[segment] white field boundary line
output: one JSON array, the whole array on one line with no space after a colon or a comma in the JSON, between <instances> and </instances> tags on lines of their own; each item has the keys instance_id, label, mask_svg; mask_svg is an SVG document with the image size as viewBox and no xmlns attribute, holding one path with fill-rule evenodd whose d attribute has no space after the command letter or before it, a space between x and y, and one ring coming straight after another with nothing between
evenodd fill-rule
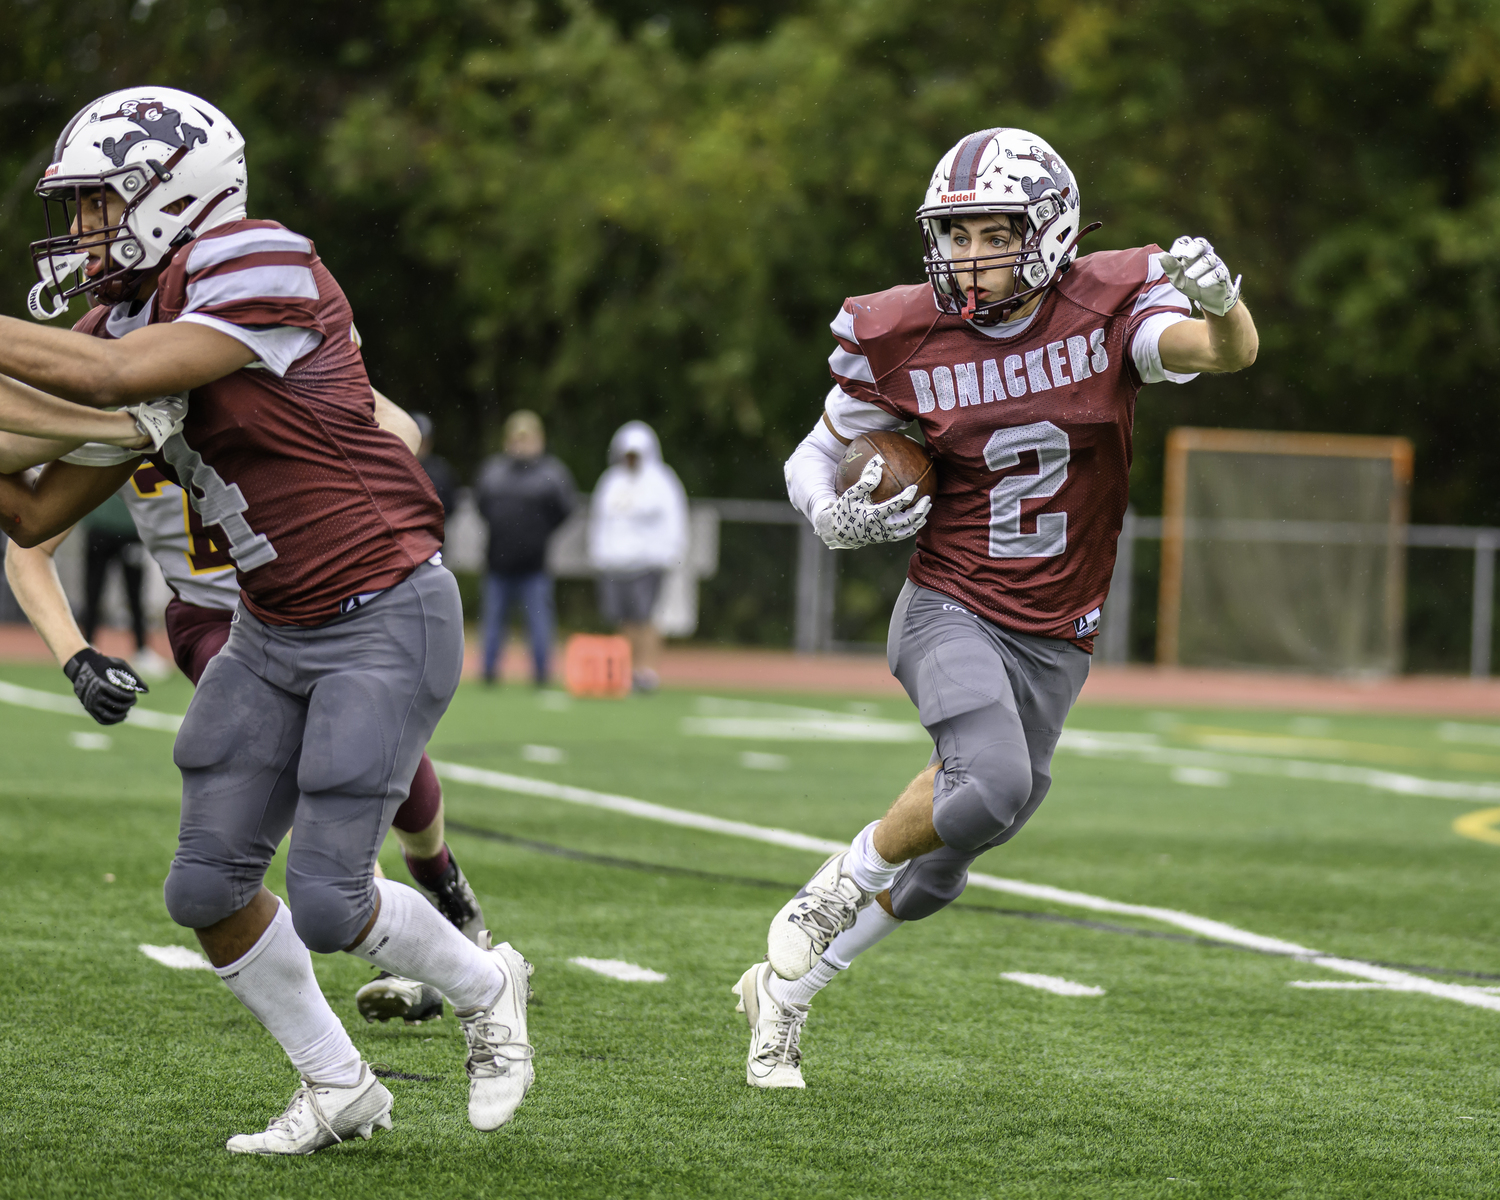
<instances>
[{"instance_id":1,"label":"white field boundary line","mask_svg":"<svg viewBox=\"0 0 1500 1200\"><path fill-rule=\"evenodd\" d=\"M1164 766L1215 769L1236 773L1356 785L1391 793L1472 802L1500 803L1500 784L1437 780L1377 769L1306 761L1164 747L1140 735L1120 735L1076 729L1064 730L1059 740L1057 750L1089 757L1128 759Z\"/></svg>"},{"instance_id":2,"label":"white field boundary line","mask_svg":"<svg viewBox=\"0 0 1500 1200\"><path fill-rule=\"evenodd\" d=\"M973 886L1090 911L1140 917L1180 928L1208 938L1270 954L1293 958L1338 973L1499 1012L1500 998L1476 987L1436 982L1428 978L1364 962L1336 957L1285 940L1259 935L1216 920L1166 908L1124 903L1080 892L971 872L968 880ZM839 852L849 844L678 809L623 796L443 761L433 761L440 778L507 793L550 799L681 827L744 838L758 842L824 854Z\"/></svg>"},{"instance_id":3,"label":"white field boundary line","mask_svg":"<svg viewBox=\"0 0 1500 1200\"><path fill-rule=\"evenodd\" d=\"M1471 986L1442 983L1405 972L1332 956L1290 942L1255 934L1219 921L1167 908L1129 904L1070 890L971 872L970 883L982 888L1090 911L1136 916L1181 928L1202 936L1270 954L1292 957L1338 973L1500 1012L1500 997ZM800 850L826 854L843 850L848 844L789 831L723 819L630 798L542 780L444 762L433 763L440 777L489 789L556 800L681 827L697 829ZM73 716L87 716L74 698L0 682L0 702ZM182 716L136 707L126 722L173 733L181 726ZM1382 776L1389 773L1257 759L1275 767L1295 766ZM1135 750L1198 756L1201 752L1168 750L1133 740L1123 744ZM1500 788L1493 788L1485 797L1500 799ZM1392 776L1437 786L1440 782ZM1196 757L1185 765L1211 765ZM1118 749L1121 743L1110 743L1108 750ZM1340 778L1339 782L1366 782ZM1439 785L1461 787L1484 785Z\"/></svg>"}]
</instances>

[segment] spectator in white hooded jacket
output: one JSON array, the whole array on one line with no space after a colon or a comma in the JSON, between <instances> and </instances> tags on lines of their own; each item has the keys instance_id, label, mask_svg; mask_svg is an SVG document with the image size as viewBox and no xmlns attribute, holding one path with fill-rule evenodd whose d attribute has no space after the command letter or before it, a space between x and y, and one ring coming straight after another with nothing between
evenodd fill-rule
<instances>
[{"instance_id":1,"label":"spectator in white hooded jacket","mask_svg":"<svg viewBox=\"0 0 1500 1200\"><path fill-rule=\"evenodd\" d=\"M687 550L688 516L686 493L675 472L662 462L659 442L653 430L642 421L630 421L617 430L610 444L609 465L594 489L591 504L588 545L590 564L598 574L599 607L605 620L615 625L631 644L635 689L648 692L658 686L661 639L652 618L665 572L683 561Z\"/></svg>"}]
</instances>

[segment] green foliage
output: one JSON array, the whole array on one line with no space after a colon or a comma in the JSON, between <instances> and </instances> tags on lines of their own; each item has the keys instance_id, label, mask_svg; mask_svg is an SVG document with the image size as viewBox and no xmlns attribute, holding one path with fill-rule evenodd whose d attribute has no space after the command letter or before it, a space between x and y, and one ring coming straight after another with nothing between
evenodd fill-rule
<instances>
[{"instance_id":1,"label":"green foliage","mask_svg":"<svg viewBox=\"0 0 1500 1200\"><path fill-rule=\"evenodd\" d=\"M312 234L355 302L376 382L399 399L439 416L441 449L468 467L494 423L522 403L547 416L554 445L587 485L599 472L608 432L629 416L652 420L691 492L777 495L780 461L812 421L825 383L826 323L843 297L918 278L919 242L911 218L935 158L966 131L999 123L1031 126L1058 145L1081 180L1086 216L1107 223L1089 246L1124 246L1201 231L1240 272L1263 336L1260 362L1240 376L1148 390L1140 404L1136 502L1156 510L1164 429L1182 423L1406 433L1418 443L1417 519L1500 522L1496 450L1473 432L1486 419L1500 322L1500 173L1493 112L1500 93L1500 14L1479 0L1059 0L995 6L962 0L937 8L911 0L820 0L757 6L471 0L306 1L223 7L186 0L87 0L71 6L4 0L0 148L0 249L18 274L7 305L18 310L34 215L24 196L53 135L74 108L109 87L149 77L207 93L234 115L250 137L254 209Z\"/></svg>"}]
</instances>

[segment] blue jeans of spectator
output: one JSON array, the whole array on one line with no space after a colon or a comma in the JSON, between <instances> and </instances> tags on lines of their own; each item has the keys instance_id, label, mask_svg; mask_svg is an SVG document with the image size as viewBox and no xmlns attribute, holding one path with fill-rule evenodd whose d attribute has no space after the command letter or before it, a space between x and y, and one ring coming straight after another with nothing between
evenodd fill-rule
<instances>
[{"instance_id":1,"label":"blue jeans of spectator","mask_svg":"<svg viewBox=\"0 0 1500 1200\"><path fill-rule=\"evenodd\" d=\"M492 573L487 575L484 598L484 629L483 674L486 680L494 680L512 608L518 603L525 610L533 660L535 682L540 686L548 680L548 663L554 632L553 581L545 571L524 574Z\"/></svg>"}]
</instances>

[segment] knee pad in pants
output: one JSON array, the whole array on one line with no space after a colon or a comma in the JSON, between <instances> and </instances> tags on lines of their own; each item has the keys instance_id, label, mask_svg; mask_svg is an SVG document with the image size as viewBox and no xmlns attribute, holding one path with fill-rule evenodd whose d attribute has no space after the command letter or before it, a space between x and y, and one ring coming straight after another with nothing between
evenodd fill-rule
<instances>
[{"instance_id":1,"label":"knee pad in pants","mask_svg":"<svg viewBox=\"0 0 1500 1200\"><path fill-rule=\"evenodd\" d=\"M298 935L311 951L326 954L339 952L354 943L373 913L375 905L375 893L371 879L316 877L298 871L289 863L287 874L288 899L294 927Z\"/></svg>"},{"instance_id":2,"label":"knee pad in pants","mask_svg":"<svg viewBox=\"0 0 1500 1200\"><path fill-rule=\"evenodd\" d=\"M1035 782L1026 744L995 738L984 741L974 753L944 767L935 778L933 827L946 846L965 852L976 852L1009 831L1030 800ZM974 740L972 736L959 742Z\"/></svg>"},{"instance_id":3,"label":"knee pad in pants","mask_svg":"<svg viewBox=\"0 0 1500 1200\"><path fill-rule=\"evenodd\" d=\"M236 902L234 885L229 873L217 865L184 859L180 855L173 860L164 888L165 903L170 916L179 925L192 929L203 929L229 917L244 905Z\"/></svg>"}]
</instances>

